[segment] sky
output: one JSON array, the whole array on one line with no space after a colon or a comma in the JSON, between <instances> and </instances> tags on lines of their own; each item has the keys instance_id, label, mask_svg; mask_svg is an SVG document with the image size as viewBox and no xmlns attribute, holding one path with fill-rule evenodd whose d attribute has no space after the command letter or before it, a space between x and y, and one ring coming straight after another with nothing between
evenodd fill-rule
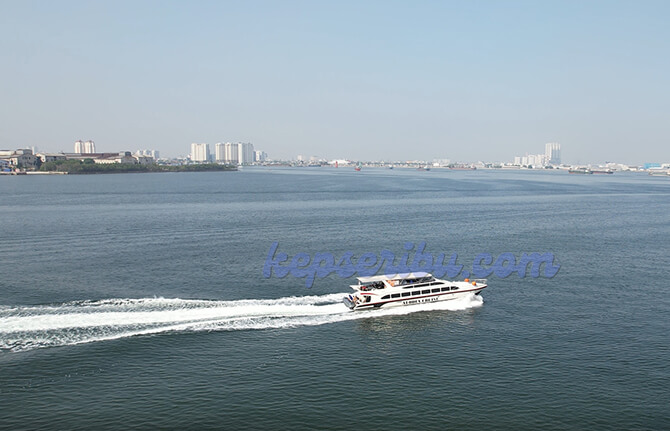
<instances>
[{"instance_id":1,"label":"sky","mask_svg":"<svg viewBox=\"0 0 670 431\"><path fill-rule=\"evenodd\" d=\"M187 156L192 142L249 142L275 159L292 159L298 155L363 160L393 160L512 161L514 156L543 153L545 142L560 142L564 163L600 163L608 161L632 164L670 161L670 1L502 1L318 1L26 1L0 0L0 149L10 149L34 146L43 151L73 151L73 141L94 139L98 151L157 149L166 157Z\"/></svg>"}]
</instances>

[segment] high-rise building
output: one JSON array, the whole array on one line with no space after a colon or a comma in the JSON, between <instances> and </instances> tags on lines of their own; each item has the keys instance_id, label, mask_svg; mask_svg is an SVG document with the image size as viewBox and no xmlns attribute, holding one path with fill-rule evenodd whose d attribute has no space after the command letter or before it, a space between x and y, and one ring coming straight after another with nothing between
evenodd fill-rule
<instances>
[{"instance_id":1,"label":"high-rise building","mask_svg":"<svg viewBox=\"0 0 670 431\"><path fill-rule=\"evenodd\" d=\"M210 162L210 157L209 144L205 143L191 143L191 151L190 155L191 161L198 162Z\"/></svg>"},{"instance_id":2,"label":"high-rise building","mask_svg":"<svg viewBox=\"0 0 670 431\"><path fill-rule=\"evenodd\" d=\"M148 157L150 157L154 159L154 160L158 160L159 158L159 151L157 150L141 149L143 150L137 150L135 154L139 156Z\"/></svg>"},{"instance_id":3,"label":"high-rise building","mask_svg":"<svg viewBox=\"0 0 670 431\"><path fill-rule=\"evenodd\" d=\"M560 144L556 143L547 143L545 146L545 153L546 163L552 165L561 165L561 153Z\"/></svg>"},{"instance_id":4,"label":"high-rise building","mask_svg":"<svg viewBox=\"0 0 670 431\"><path fill-rule=\"evenodd\" d=\"M238 143L234 144L229 142L224 143L217 143L215 146L215 151L214 158L217 163L236 164L252 164L255 160L255 154L253 145L250 143Z\"/></svg>"},{"instance_id":5,"label":"high-rise building","mask_svg":"<svg viewBox=\"0 0 670 431\"><path fill-rule=\"evenodd\" d=\"M88 154L96 153L96 150L94 141L90 140L89 140L85 142L83 148L83 153Z\"/></svg>"},{"instance_id":6,"label":"high-rise building","mask_svg":"<svg viewBox=\"0 0 670 431\"><path fill-rule=\"evenodd\" d=\"M254 149L253 144L249 143L238 143L238 156L239 164L249 164L253 163L254 159Z\"/></svg>"},{"instance_id":7,"label":"high-rise building","mask_svg":"<svg viewBox=\"0 0 670 431\"><path fill-rule=\"evenodd\" d=\"M266 153L263 151L254 151L254 161L257 162L265 162L267 159L267 153Z\"/></svg>"},{"instance_id":8,"label":"high-rise building","mask_svg":"<svg viewBox=\"0 0 670 431\"><path fill-rule=\"evenodd\" d=\"M541 166L546 166L547 164L547 159L545 155L541 154L536 154L538 155L529 155L528 158L528 164L534 166L538 167Z\"/></svg>"},{"instance_id":9,"label":"high-rise building","mask_svg":"<svg viewBox=\"0 0 670 431\"><path fill-rule=\"evenodd\" d=\"M225 163L230 164L239 164L239 155L238 144L233 144L228 142L224 144L224 157L223 159Z\"/></svg>"},{"instance_id":10,"label":"high-rise building","mask_svg":"<svg viewBox=\"0 0 670 431\"><path fill-rule=\"evenodd\" d=\"M225 144L223 143L216 143L215 146L215 162L220 163L224 163L225 161Z\"/></svg>"},{"instance_id":11,"label":"high-rise building","mask_svg":"<svg viewBox=\"0 0 670 431\"><path fill-rule=\"evenodd\" d=\"M84 142L80 140L79 140L74 143L74 153L83 154L91 154L96 153L96 150L94 141L90 140Z\"/></svg>"}]
</instances>

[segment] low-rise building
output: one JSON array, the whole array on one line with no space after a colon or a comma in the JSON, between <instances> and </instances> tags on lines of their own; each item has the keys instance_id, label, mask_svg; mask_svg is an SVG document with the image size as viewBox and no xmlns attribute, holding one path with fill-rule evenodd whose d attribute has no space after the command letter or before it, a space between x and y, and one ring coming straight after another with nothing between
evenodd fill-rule
<instances>
[{"instance_id":1,"label":"low-rise building","mask_svg":"<svg viewBox=\"0 0 670 431\"><path fill-rule=\"evenodd\" d=\"M55 161L60 160L66 160L67 158L66 154L60 153L37 153L36 156L40 158L43 163Z\"/></svg>"},{"instance_id":2,"label":"low-rise building","mask_svg":"<svg viewBox=\"0 0 670 431\"><path fill-rule=\"evenodd\" d=\"M18 149L16 150L0 150L0 159L5 160L8 165L15 168L20 169L34 169L37 167L37 163L38 157L34 155L32 149Z\"/></svg>"},{"instance_id":3,"label":"low-rise building","mask_svg":"<svg viewBox=\"0 0 670 431\"><path fill-rule=\"evenodd\" d=\"M154 157L150 156L140 155L136 154L133 156L136 161L137 164L144 165L148 165L156 163Z\"/></svg>"},{"instance_id":4,"label":"low-rise building","mask_svg":"<svg viewBox=\"0 0 670 431\"><path fill-rule=\"evenodd\" d=\"M96 164L109 164L113 163L132 164L137 164L138 160L132 156L131 152L127 151L123 151L118 153L110 153L94 154L98 157L91 157ZM91 156L91 154L88 155Z\"/></svg>"}]
</instances>

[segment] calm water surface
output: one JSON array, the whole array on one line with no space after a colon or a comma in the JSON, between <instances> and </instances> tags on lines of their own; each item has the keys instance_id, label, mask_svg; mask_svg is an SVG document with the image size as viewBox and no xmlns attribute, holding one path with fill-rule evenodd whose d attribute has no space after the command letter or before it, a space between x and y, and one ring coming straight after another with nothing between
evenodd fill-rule
<instances>
[{"instance_id":1,"label":"calm water surface","mask_svg":"<svg viewBox=\"0 0 670 431\"><path fill-rule=\"evenodd\" d=\"M0 428L19 429L221 428L234 429L668 429L670 422L667 405L670 376L668 273L670 260L670 180L633 174L580 176L557 172L363 170L322 168L246 169L238 172L27 177L0 177L2 241L0 260ZM351 313L339 301L351 280L330 276L307 289L300 278L263 278L263 262L274 241L285 253L378 253L384 248L401 255L404 243L425 241L430 253L456 253L467 269L478 253L553 252L562 268L554 278L490 278L482 300L469 299L442 307L416 306L399 310Z\"/></svg>"}]
</instances>

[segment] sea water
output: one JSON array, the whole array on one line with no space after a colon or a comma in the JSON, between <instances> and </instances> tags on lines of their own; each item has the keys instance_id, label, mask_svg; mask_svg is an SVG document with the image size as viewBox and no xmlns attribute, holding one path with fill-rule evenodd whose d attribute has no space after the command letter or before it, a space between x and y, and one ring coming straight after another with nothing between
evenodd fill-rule
<instances>
[{"instance_id":1,"label":"sea water","mask_svg":"<svg viewBox=\"0 0 670 431\"><path fill-rule=\"evenodd\" d=\"M14 177L0 178L2 239L0 255L0 428L142 428L315 429L602 429L667 428L670 419L666 404L669 384L667 270L670 263L670 180L633 173L578 177L562 171L421 171L324 168L246 168L240 172ZM354 281L332 274L306 289L304 279L264 277L263 266L274 241L288 254L405 252L404 244L424 242L431 253L455 253L466 269L478 254L552 252L561 268L553 278L491 277L483 294L454 301L352 313L340 301Z\"/></svg>"}]
</instances>

